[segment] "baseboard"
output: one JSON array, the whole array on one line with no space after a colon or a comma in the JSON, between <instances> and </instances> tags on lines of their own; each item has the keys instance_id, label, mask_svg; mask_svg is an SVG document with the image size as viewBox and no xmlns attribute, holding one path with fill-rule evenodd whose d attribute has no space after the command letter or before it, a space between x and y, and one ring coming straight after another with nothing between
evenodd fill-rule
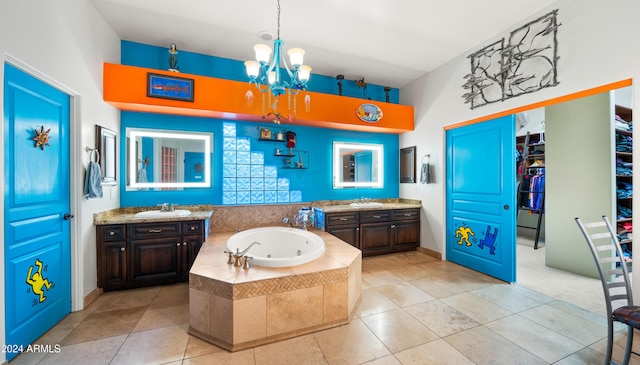
<instances>
[{"instance_id":1,"label":"baseboard","mask_svg":"<svg viewBox=\"0 0 640 365\"><path fill-rule=\"evenodd\" d=\"M427 255L435 258L439 260L442 260L442 254L436 251L431 250L420 246L416 248L417 251L423 253Z\"/></svg>"},{"instance_id":2,"label":"baseboard","mask_svg":"<svg viewBox=\"0 0 640 365\"><path fill-rule=\"evenodd\" d=\"M84 297L84 305L83 309L85 309L92 303L103 293L103 289L101 288L97 288Z\"/></svg>"}]
</instances>

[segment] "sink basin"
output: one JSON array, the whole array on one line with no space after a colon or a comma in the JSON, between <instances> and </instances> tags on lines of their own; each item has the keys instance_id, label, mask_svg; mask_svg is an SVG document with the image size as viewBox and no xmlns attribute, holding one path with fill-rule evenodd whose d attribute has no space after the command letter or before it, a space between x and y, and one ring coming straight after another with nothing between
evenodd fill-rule
<instances>
[{"instance_id":1,"label":"sink basin","mask_svg":"<svg viewBox=\"0 0 640 365\"><path fill-rule=\"evenodd\" d=\"M350 206L355 207L382 207L383 205L383 203L375 202L361 202L355 203L351 203Z\"/></svg>"},{"instance_id":2,"label":"sink basin","mask_svg":"<svg viewBox=\"0 0 640 365\"><path fill-rule=\"evenodd\" d=\"M135 214L135 218L163 218L178 217L182 217L190 215L192 213L188 210L177 209L174 211L167 211L155 210L143 211Z\"/></svg>"}]
</instances>

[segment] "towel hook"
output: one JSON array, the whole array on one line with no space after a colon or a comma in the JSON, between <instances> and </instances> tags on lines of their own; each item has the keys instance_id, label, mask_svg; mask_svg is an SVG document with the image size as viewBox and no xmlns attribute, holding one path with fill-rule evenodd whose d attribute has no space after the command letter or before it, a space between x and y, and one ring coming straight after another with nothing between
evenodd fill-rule
<instances>
[{"instance_id":1,"label":"towel hook","mask_svg":"<svg viewBox=\"0 0 640 365\"><path fill-rule=\"evenodd\" d=\"M90 154L90 160L96 163L99 163L100 159L100 155L98 149L87 147L85 147L85 151Z\"/></svg>"},{"instance_id":2,"label":"towel hook","mask_svg":"<svg viewBox=\"0 0 640 365\"><path fill-rule=\"evenodd\" d=\"M423 156L422 159L422 163L426 162L425 161L425 157L427 158L427 162L430 162L430 154L427 154Z\"/></svg>"}]
</instances>

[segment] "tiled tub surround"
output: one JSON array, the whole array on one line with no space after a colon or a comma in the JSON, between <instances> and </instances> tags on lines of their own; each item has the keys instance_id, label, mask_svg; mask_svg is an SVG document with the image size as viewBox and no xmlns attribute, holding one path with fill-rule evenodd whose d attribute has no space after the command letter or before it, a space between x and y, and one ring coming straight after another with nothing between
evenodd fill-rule
<instances>
[{"instance_id":1,"label":"tiled tub surround","mask_svg":"<svg viewBox=\"0 0 640 365\"><path fill-rule=\"evenodd\" d=\"M324 254L316 260L302 265L283 268L270 268L255 266L247 270L227 264L227 256L224 252L227 239L236 232L217 232L211 235L201 250L190 272L189 283L189 333L229 351L235 351L298 336L348 323L354 315L361 298L361 251L333 236L316 229L312 230L324 239L326 248Z\"/></svg>"}]
</instances>

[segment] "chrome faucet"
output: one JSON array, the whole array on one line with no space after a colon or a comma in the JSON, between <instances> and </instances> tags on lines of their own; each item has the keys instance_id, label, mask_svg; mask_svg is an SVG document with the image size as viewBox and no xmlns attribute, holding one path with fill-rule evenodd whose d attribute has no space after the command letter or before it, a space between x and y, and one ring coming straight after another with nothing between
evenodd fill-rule
<instances>
[{"instance_id":1,"label":"chrome faucet","mask_svg":"<svg viewBox=\"0 0 640 365\"><path fill-rule=\"evenodd\" d=\"M158 204L156 205L160 207L160 211L163 212L171 212L175 211L175 208L177 204L171 204L164 202L166 203Z\"/></svg>"},{"instance_id":2,"label":"chrome faucet","mask_svg":"<svg viewBox=\"0 0 640 365\"><path fill-rule=\"evenodd\" d=\"M294 227L293 224L288 217L284 217L282 221L283 223L288 224L289 224L292 229Z\"/></svg>"}]
</instances>

